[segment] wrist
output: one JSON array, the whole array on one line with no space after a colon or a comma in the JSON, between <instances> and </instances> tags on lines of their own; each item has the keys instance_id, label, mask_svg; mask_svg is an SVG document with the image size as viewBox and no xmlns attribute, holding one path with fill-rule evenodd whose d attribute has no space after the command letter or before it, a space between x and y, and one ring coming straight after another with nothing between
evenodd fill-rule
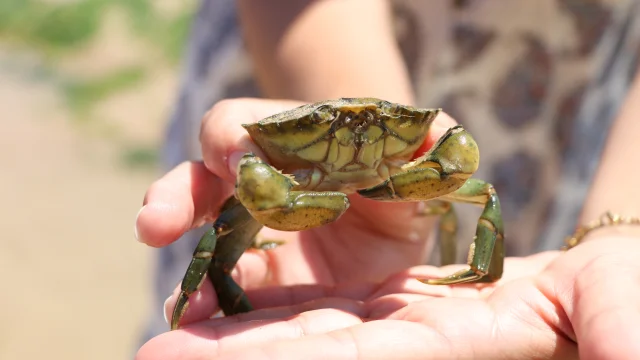
<instances>
[{"instance_id":1,"label":"wrist","mask_svg":"<svg viewBox=\"0 0 640 360\"><path fill-rule=\"evenodd\" d=\"M565 238L566 247L563 250L567 250L596 237L596 238L604 236L609 237L636 237L640 238L640 218L636 217L630 217L624 216L607 211L595 220L578 226L573 234Z\"/></svg>"},{"instance_id":2,"label":"wrist","mask_svg":"<svg viewBox=\"0 0 640 360\"><path fill-rule=\"evenodd\" d=\"M591 222L578 226L575 232L565 239L566 245L565 250L569 249L583 243L604 237L610 238L612 237L635 238L640 239L640 217L629 217L616 214L610 212L606 212L597 219Z\"/></svg>"},{"instance_id":3,"label":"wrist","mask_svg":"<svg viewBox=\"0 0 640 360\"><path fill-rule=\"evenodd\" d=\"M640 240L640 226L622 225L618 225L620 226L615 226L597 229L585 236L581 242L581 243L592 242L592 241L605 238L610 239L616 238L625 239L635 239Z\"/></svg>"}]
</instances>

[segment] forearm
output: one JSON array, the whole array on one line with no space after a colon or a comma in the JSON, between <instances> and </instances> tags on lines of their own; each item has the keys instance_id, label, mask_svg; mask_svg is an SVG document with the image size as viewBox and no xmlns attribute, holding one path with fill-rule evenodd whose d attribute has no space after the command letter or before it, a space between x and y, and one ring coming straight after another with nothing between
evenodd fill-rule
<instances>
[{"instance_id":1,"label":"forearm","mask_svg":"<svg viewBox=\"0 0 640 360\"><path fill-rule=\"evenodd\" d=\"M295 99L306 101L314 101L340 97L377 97L398 102L412 104L414 100L408 75L393 35L389 4L383 0L238 0L238 8L247 47L252 58L259 83L267 97Z\"/></svg>"},{"instance_id":2,"label":"forearm","mask_svg":"<svg viewBox=\"0 0 640 360\"><path fill-rule=\"evenodd\" d=\"M611 130L596 174L582 212L580 222L584 223L592 221L608 210L623 216L640 216L640 166L638 168L640 152L640 71L636 77L618 116ZM608 230L615 232L640 235L640 227L625 227Z\"/></svg>"}]
</instances>

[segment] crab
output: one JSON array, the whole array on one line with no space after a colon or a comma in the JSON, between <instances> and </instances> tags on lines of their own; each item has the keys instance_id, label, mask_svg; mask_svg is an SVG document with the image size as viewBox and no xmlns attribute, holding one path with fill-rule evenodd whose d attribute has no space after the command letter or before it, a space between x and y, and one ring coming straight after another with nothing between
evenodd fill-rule
<instances>
[{"instance_id":1,"label":"crab","mask_svg":"<svg viewBox=\"0 0 640 360\"><path fill-rule=\"evenodd\" d=\"M213 285L221 310L227 316L252 311L253 308L243 290L231 277L231 272L241 255L253 246L257 234L263 226L282 231L300 231L325 225L337 220L349 207L348 195L355 194L373 200L391 202L424 202L425 215L441 215L439 234L442 265L455 262L456 219L451 202L474 204L483 207L477 226L475 239L470 246L466 268L443 278L417 280L430 285L445 285L494 282L501 278L504 264L503 223L498 195L491 184L472 177L479 165L478 146L470 134L461 126L452 127L425 153L416 155L440 109L422 109L373 98L340 98L301 106L266 118L258 122L243 125L251 138L264 152L266 160L248 152L239 161L234 195L226 201L212 227L202 236L181 284L181 290L174 309L170 329L177 330L181 318L188 307L189 296L198 290L206 276Z\"/></svg>"}]
</instances>

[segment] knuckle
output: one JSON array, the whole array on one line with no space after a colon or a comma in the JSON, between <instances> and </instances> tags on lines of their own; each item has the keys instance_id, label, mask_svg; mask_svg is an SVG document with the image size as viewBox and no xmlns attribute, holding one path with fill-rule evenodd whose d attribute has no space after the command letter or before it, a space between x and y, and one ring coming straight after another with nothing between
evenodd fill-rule
<instances>
[{"instance_id":1,"label":"knuckle","mask_svg":"<svg viewBox=\"0 0 640 360\"><path fill-rule=\"evenodd\" d=\"M203 116L201 121L200 136L200 140L207 136L208 132L206 130L211 126L215 126L216 119L221 119L226 115L233 112L238 105L238 100L234 99L224 99L219 101L210 108Z\"/></svg>"},{"instance_id":2,"label":"knuckle","mask_svg":"<svg viewBox=\"0 0 640 360\"><path fill-rule=\"evenodd\" d=\"M238 106L239 100L235 99L223 99L214 104L212 108L207 112L208 116L206 117L209 119L213 119L217 117L227 115L239 107Z\"/></svg>"}]
</instances>

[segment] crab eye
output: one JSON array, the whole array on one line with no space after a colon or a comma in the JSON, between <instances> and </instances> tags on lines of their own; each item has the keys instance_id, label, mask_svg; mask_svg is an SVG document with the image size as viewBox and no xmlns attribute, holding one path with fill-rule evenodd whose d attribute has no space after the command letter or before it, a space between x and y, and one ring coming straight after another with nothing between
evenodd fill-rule
<instances>
[{"instance_id":1,"label":"crab eye","mask_svg":"<svg viewBox=\"0 0 640 360\"><path fill-rule=\"evenodd\" d=\"M334 116L333 112L329 106L325 105L319 107L314 110L312 114L312 118L315 122L320 123L333 120Z\"/></svg>"},{"instance_id":2,"label":"crab eye","mask_svg":"<svg viewBox=\"0 0 640 360\"><path fill-rule=\"evenodd\" d=\"M363 127L367 125L367 121L365 117L356 115L357 116L349 117L345 120L345 124L348 124L351 128L356 129L362 128Z\"/></svg>"}]
</instances>

